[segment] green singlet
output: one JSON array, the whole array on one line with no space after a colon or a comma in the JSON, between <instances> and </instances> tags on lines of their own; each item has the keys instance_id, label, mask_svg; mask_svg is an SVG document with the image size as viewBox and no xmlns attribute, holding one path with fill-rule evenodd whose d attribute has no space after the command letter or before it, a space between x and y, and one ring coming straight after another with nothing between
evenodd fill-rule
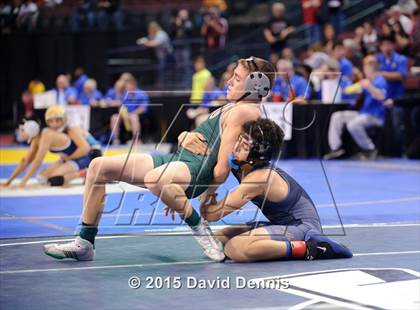
<instances>
[{"instance_id":1,"label":"green singlet","mask_svg":"<svg viewBox=\"0 0 420 310\"><path fill-rule=\"evenodd\" d=\"M193 198L198 196L204 192L210 185L213 179L213 169L216 165L219 151L221 135L221 128L220 119L223 114L229 107L227 105L218 109L209 115L209 117L192 132L200 132L206 139L208 147L210 150L210 155L198 155L191 152L184 148L180 147L176 152L165 155L154 154L152 155L154 166L155 168L170 162L179 161L183 162L188 166L191 176L191 181L186 191L187 198Z\"/></svg>"}]
</instances>

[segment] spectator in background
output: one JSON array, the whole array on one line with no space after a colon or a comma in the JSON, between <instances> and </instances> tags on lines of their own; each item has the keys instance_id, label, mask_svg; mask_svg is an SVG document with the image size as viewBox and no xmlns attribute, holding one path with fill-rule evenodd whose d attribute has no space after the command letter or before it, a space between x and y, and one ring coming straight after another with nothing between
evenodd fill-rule
<instances>
[{"instance_id":1,"label":"spectator in background","mask_svg":"<svg viewBox=\"0 0 420 310\"><path fill-rule=\"evenodd\" d=\"M102 97L102 93L98 90L97 89L97 82L93 79L88 79L84 84L83 88L83 92L79 94L78 99L78 100L81 105L85 105L98 106Z\"/></svg>"},{"instance_id":2,"label":"spectator in background","mask_svg":"<svg viewBox=\"0 0 420 310\"><path fill-rule=\"evenodd\" d=\"M349 60L353 67L362 67L362 64L364 55L362 54L361 45L357 43L354 39L348 38L343 40L344 53L344 57Z\"/></svg>"},{"instance_id":3,"label":"spectator in background","mask_svg":"<svg viewBox=\"0 0 420 310\"><path fill-rule=\"evenodd\" d=\"M290 26L289 22L285 18L285 5L279 2L275 2L272 6L272 15L269 21L264 30L264 37L266 41L270 46L271 54L275 54L280 55L283 48L287 46L287 40L290 35L294 30L294 27Z\"/></svg>"},{"instance_id":4,"label":"spectator in background","mask_svg":"<svg viewBox=\"0 0 420 310\"><path fill-rule=\"evenodd\" d=\"M336 32L333 25L329 23L328 23L324 25L323 32L323 39L324 51L330 55L331 55L333 51L334 45L336 42Z\"/></svg>"},{"instance_id":5,"label":"spectator in background","mask_svg":"<svg viewBox=\"0 0 420 310\"><path fill-rule=\"evenodd\" d=\"M329 57L324 51L322 45L319 43L315 43L309 47L307 54L308 55L304 62L307 65L313 70L317 69L326 62Z\"/></svg>"},{"instance_id":6,"label":"spectator in background","mask_svg":"<svg viewBox=\"0 0 420 310\"><path fill-rule=\"evenodd\" d=\"M191 104L197 104L201 103L204 93L205 86L208 80L212 75L210 71L206 67L206 63L203 55L199 55L196 59L194 63L194 68L196 72L194 74L192 78L192 85L190 101Z\"/></svg>"},{"instance_id":7,"label":"spectator in background","mask_svg":"<svg viewBox=\"0 0 420 310\"><path fill-rule=\"evenodd\" d=\"M297 59L293 51L293 49L287 47L282 50L281 58L287 60L291 61L294 67L299 65L301 64L299 60L300 59Z\"/></svg>"},{"instance_id":8,"label":"spectator in background","mask_svg":"<svg viewBox=\"0 0 420 310\"><path fill-rule=\"evenodd\" d=\"M360 111L339 111L332 114L329 126L328 136L328 140L331 152L324 157L324 159L335 159L343 157L346 153L342 144L342 132L345 126L355 141L362 150L361 158L370 159L374 159L377 154L375 146L367 134L366 129L370 127L379 127L383 126L385 115L385 110L384 101L386 97L386 80L382 77L378 71L378 64L376 60L371 58L370 60L365 62L363 66L363 70L366 78L360 81L360 91L364 95L363 105Z\"/></svg>"},{"instance_id":9,"label":"spectator in background","mask_svg":"<svg viewBox=\"0 0 420 310\"><path fill-rule=\"evenodd\" d=\"M389 13L390 16L387 22L388 24L392 26L394 24L398 22L400 23L404 31L407 36L411 35L413 28L413 24L409 17L408 17L401 13L401 9L399 5L394 5L390 8Z\"/></svg>"},{"instance_id":10,"label":"spectator in background","mask_svg":"<svg viewBox=\"0 0 420 310\"><path fill-rule=\"evenodd\" d=\"M140 142L141 133L141 129L140 116L147 112L149 103L149 97L147 93L137 87L137 82L134 78L127 81L125 87L125 92L123 96L123 99L119 114L112 115L111 119L112 141L114 145L120 145L119 135L120 137L120 121L122 120L125 128L127 131L131 131L134 136L138 135Z\"/></svg>"},{"instance_id":11,"label":"spectator in background","mask_svg":"<svg viewBox=\"0 0 420 310\"><path fill-rule=\"evenodd\" d=\"M225 48L226 44L226 38L228 30L228 23L225 18L220 16L220 12L215 6L206 13L204 17L204 21L201 27L201 34L204 38L206 43L207 48L217 48L221 49Z\"/></svg>"},{"instance_id":12,"label":"spectator in background","mask_svg":"<svg viewBox=\"0 0 420 310\"><path fill-rule=\"evenodd\" d=\"M216 7L221 13L225 13L227 9L227 5L225 1L223 0L203 0L202 3L202 7L207 11L214 7Z\"/></svg>"},{"instance_id":13,"label":"spectator in background","mask_svg":"<svg viewBox=\"0 0 420 310\"><path fill-rule=\"evenodd\" d=\"M96 19L96 0L79 0L79 4L70 18L70 27L72 32L76 32L80 31L81 23L85 23L87 27L87 30L93 30L95 25Z\"/></svg>"},{"instance_id":14,"label":"spectator in background","mask_svg":"<svg viewBox=\"0 0 420 310\"><path fill-rule=\"evenodd\" d=\"M36 29L38 17L39 15L38 7L34 1L30 0L24 0L19 6L16 20L16 24L17 28L22 30L31 32L32 31Z\"/></svg>"},{"instance_id":15,"label":"spectator in background","mask_svg":"<svg viewBox=\"0 0 420 310\"><path fill-rule=\"evenodd\" d=\"M78 95L79 95L83 92L83 88L85 83L89 78L85 73L83 67L77 67L74 72L73 79L73 85L72 85L77 91Z\"/></svg>"},{"instance_id":16,"label":"spectator in background","mask_svg":"<svg viewBox=\"0 0 420 310\"><path fill-rule=\"evenodd\" d=\"M148 36L139 39L135 42L139 45L142 45L148 48L153 48L155 51L156 57L158 61L158 73L157 86L159 86L163 83L165 71L168 69L170 59L173 53L173 48L170 39L168 35L160 26L157 22L153 21L148 24Z\"/></svg>"},{"instance_id":17,"label":"spectator in background","mask_svg":"<svg viewBox=\"0 0 420 310\"><path fill-rule=\"evenodd\" d=\"M320 12L322 3L321 0L301 0L301 3L303 15L303 21L305 28L306 43L310 44L321 41L321 27L319 24L319 20L317 20L317 16Z\"/></svg>"},{"instance_id":18,"label":"spectator in background","mask_svg":"<svg viewBox=\"0 0 420 310\"><path fill-rule=\"evenodd\" d=\"M190 19L188 10L184 9L180 9L171 22L171 36L173 40L176 40L175 55L176 67L188 71L191 64L191 43L188 41L192 39L193 29L193 24Z\"/></svg>"},{"instance_id":19,"label":"spectator in background","mask_svg":"<svg viewBox=\"0 0 420 310\"><path fill-rule=\"evenodd\" d=\"M365 54L369 54L373 53L377 51L377 33L376 31L369 22L365 22L363 25L363 31L362 42L361 40L363 50Z\"/></svg>"},{"instance_id":20,"label":"spectator in background","mask_svg":"<svg viewBox=\"0 0 420 310\"><path fill-rule=\"evenodd\" d=\"M25 118L30 118L33 116L34 102L34 96L37 94L43 93L45 91L45 87L43 83L38 79L35 79L31 80L28 86L27 90L24 91L21 97L22 102L24 106L25 116Z\"/></svg>"},{"instance_id":21,"label":"spectator in background","mask_svg":"<svg viewBox=\"0 0 420 310\"><path fill-rule=\"evenodd\" d=\"M135 79L135 78L132 73L128 72L123 72L120 76L120 78L119 79L123 81L125 84L130 80Z\"/></svg>"},{"instance_id":22,"label":"spectator in background","mask_svg":"<svg viewBox=\"0 0 420 310\"><path fill-rule=\"evenodd\" d=\"M272 90L272 101L277 102L288 101L294 99L294 102L299 103L305 102L306 98L309 98L311 91L308 83L302 76L295 74L293 64L290 60L280 59L277 64L277 73Z\"/></svg>"},{"instance_id":23,"label":"spectator in background","mask_svg":"<svg viewBox=\"0 0 420 310\"><path fill-rule=\"evenodd\" d=\"M122 79L118 79L115 83L113 87L110 88L104 96L105 106L114 107L116 107L121 106L123 99L124 101L125 87L126 82Z\"/></svg>"},{"instance_id":24,"label":"spectator in background","mask_svg":"<svg viewBox=\"0 0 420 310\"><path fill-rule=\"evenodd\" d=\"M393 34L395 41L395 48L398 53L409 56L410 48L409 49L410 42L409 37L402 28L402 25L399 23L401 22L397 22L392 25L391 26Z\"/></svg>"},{"instance_id":25,"label":"spectator in background","mask_svg":"<svg viewBox=\"0 0 420 310\"><path fill-rule=\"evenodd\" d=\"M326 0L326 4L328 12L329 20L329 22L333 25L335 29L337 34L339 34L343 32L344 22L345 17L343 13L344 0Z\"/></svg>"},{"instance_id":26,"label":"spectator in background","mask_svg":"<svg viewBox=\"0 0 420 310\"><path fill-rule=\"evenodd\" d=\"M70 84L68 76L62 74L57 77L56 82L56 87L54 90L56 94L56 103L59 105L76 104L77 96L77 91L74 87L70 86Z\"/></svg>"},{"instance_id":27,"label":"spectator in background","mask_svg":"<svg viewBox=\"0 0 420 310\"><path fill-rule=\"evenodd\" d=\"M177 15L172 18L171 23L171 36L173 41L175 58L175 63L177 71L177 78L179 75L180 85L183 87L188 88L190 84L192 74L191 55L191 40L193 36L193 24L190 19L188 10L182 9L177 12Z\"/></svg>"},{"instance_id":28,"label":"spectator in background","mask_svg":"<svg viewBox=\"0 0 420 310\"><path fill-rule=\"evenodd\" d=\"M120 7L120 0L99 0L97 4L98 11L97 15L98 27L99 30L104 31L108 29L114 29L118 31L124 30L123 21L123 15L122 11ZM112 23L113 28L109 28L110 22Z\"/></svg>"},{"instance_id":29,"label":"spectator in background","mask_svg":"<svg viewBox=\"0 0 420 310\"><path fill-rule=\"evenodd\" d=\"M376 54L376 59L379 63L380 73L387 81L387 99L392 99L386 101L388 105L392 105L393 100L404 95L404 89L403 82L408 73L408 68L407 57L397 53L395 50L394 38L391 36L382 36L380 39L380 53ZM398 155L403 154L404 148L405 114L404 108L400 106L393 106L392 113L394 141L395 147Z\"/></svg>"},{"instance_id":30,"label":"spectator in background","mask_svg":"<svg viewBox=\"0 0 420 310\"><path fill-rule=\"evenodd\" d=\"M335 58L330 57L326 63L320 67L319 72L322 76L320 76L321 80L321 86L319 90L320 92L316 97L321 99L323 103L341 103L345 102L354 105L357 99L356 94L346 91L347 87L351 86L353 83L353 81L347 77L341 76L340 67L338 62ZM327 94L323 93L326 91L330 92Z\"/></svg>"},{"instance_id":31,"label":"spectator in background","mask_svg":"<svg viewBox=\"0 0 420 310\"><path fill-rule=\"evenodd\" d=\"M189 108L186 113L188 118L193 119L196 127L198 127L202 122L206 120L209 114L209 107L214 106L212 107L223 105L225 102L225 97L224 93L220 88L216 86L215 80L213 77L209 77L205 86L205 90L201 104L198 108Z\"/></svg>"},{"instance_id":32,"label":"spectator in background","mask_svg":"<svg viewBox=\"0 0 420 310\"><path fill-rule=\"evenodd\" d=\"M10 33L13 28L14 24L15 14L12 6L10 2L6 0L2 0L0 3L0 33Z\"/></svg>"},{"instance_id":33,"label":"spectator in background","mask_svg":"<svg viewBox=\"0 0 420 310\"><path fill-rule=\"evenodd\" d=\"M340 71L342 75L348 78L351 78L353 65L352 64L345 56L345 49L342 42L338 42L334 44L333 52L333 56L339 63L340 67Z\"/></svg>"},{"instance_id":34,"label":"spectator in background","mask_svg":"<svg viewBox=\"0 0 420 310\"><path fill-rule=\"evenodd\" d=\"M227 89L228 87L227 83L229 79L233 76L233 72L236 66L236 63L230 63L226 68L225 72L223 72L219 81L219 87L223 92L223 93L226 98L227 93Z\"/></svg>"}]
</instances>

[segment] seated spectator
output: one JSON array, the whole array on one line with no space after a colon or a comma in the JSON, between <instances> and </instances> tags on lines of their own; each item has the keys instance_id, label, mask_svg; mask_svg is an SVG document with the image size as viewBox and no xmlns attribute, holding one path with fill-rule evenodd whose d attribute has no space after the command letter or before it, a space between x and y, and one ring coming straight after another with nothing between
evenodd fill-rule
<instances>
[{"instance_id":1,"label":"seated spectator","mask_svg":"<svg viewBox=\"0 0 420 310\"><path fill-rule=\"evenodd\" d=\"M334 45L336 42L336 32L332 24L327 23L327 24L324 25L323 34L323 39L324 51L330 55L331 55L333 51Z\"/></svg>"},{"instance_id":2,"label":"seated spectator","mask_svg":"<svg viewBox=\"0 0 420 310\"><path fill-rule=\"evenodd\" d=\"M79 3L70 19L70 28L72 32L76 32L80 31L81 23L85 23L87 27L87 30L93 30L95 25L96 19L96 0L79 0Z\"/></svg>"},{"instance_id":3,"label":"seated spectator","mask_svg":"<svg viewBox=\"0 0 420 310\"><path fill-rule=\"evenodd\" d=\"M137 87L137 82L134 78L127 81L125 86L126 88L123 99L119 114L112 115L111 120L112 142L115 146L120 144L119 134L120 136L120 121L122 120L126 130L132 132L134 138L137 134L140 142L141 132L141 126L139 116L147 112L149 101L149 97L147 93Z\"/></svg>"},{"instance_id":4,"label":"seated spectator","mask_svg":"<svg viewBox=\"0 0 420 310\"><path fill-rule=\"evenodd\" d=\"M348 78L351 78L353 65L352 64L345 56L345 49L342 42L338 42L334 44L333 52L333 56L339 63L340 67L340 71L342 75Z\"/></svg>"},{"instance_id":5,"label":"seated spectator","mask_svg":"<svg viewBox=\"0 0 420 310\"><path fill-rule=\"evenodd\" d=\"M78 95L79 95L83 92L83 88L85 83L89 78L85 73L83 67L77 67L74 72L73 79L73 86L77 91Z\"/></svg>"},{"instance_id":6,"label":"seated spectator","mask_svg":"<svg viewBox=\"0 0 420 310\"><path fill-rule=\"evenodd\" d=\"M280 55L283 48L287 46L287 41L290 35L294 31L294 27L290 25L289 21L285 17L285 7L283 3L279 2L275 2L272 6L271 11L272 11L272 15L264 30L264 37L266 41L270 46L270 53Z\"/></svg>"},{"instance_id":7,"label":"seated spectator","mask_svg":"<svg viewBox=\"0 0 420 310\"><path fill-rule=\"evenodd\" d=\"M363 70L366 78L360 81L360 90L364 96L363 105L360 111L341 111L333 113L330 121L328 135L328 140L331 152L324 157L324 159L335 159L343 157L346 152L343 148L342 141L342 132L345 126L355 141L362 150L362 158L373 159L376 157L377 153L375 146L365 130L370 127L380 127L384 125L385 111L384 101L386 97L386 80L379 74L377 61L371 59L363 64Z\"/></svg>"},{"instance_id":8,"label":"seated spectator","mask_svg":"<svg viewBox=\"0 0 420 310\"><path fill-rule=\"evenodd\" d=\"M102 97L102 93L98 90L97 89L97 84L95 80L93 79L88 79L84 84L83 88L83 92L79 95L78 99L80 104L85 105L98 106Z\"/></svg>"},{"instance_id":9,"label":"seated spectator","mask_svg":"<svg viewBox=\"0 0 420 310\"><path fill-rule=\"evenodd\" d=\"M226 99L224 93L221 89L216 86L215 79L212 77L210 77L207 82L205 87L205 91L203 97L202 102L198 108L189 108L187 111L187 116L191 119L195 119L195 126L198 127L202 122L206 120L209 114L209 107L223 105Z\"/></svg>"},{"instance_id":10,"label":"seated spectator","mask_svg":"<svg viewBox=\"0 0 420 310\"><path fill-rule=\"evenodd\" d=\"M200 55L195 59L194 66L195 72L192 78L192 85L190 101L191 104L197 104L201 103L204 93L205 86L208 80L212 75L210 71L206 68L206 64L204 56Z\"/></svg>"},{"instance_id":11,"label":"seated spectator","mask_svg":"<svg viewBox=\"0 0 420 310\"><path fill-rule=\"evenodd\" d=\"M301 64L299 60L300 59L297 59L292 49L288 47L287 47L283 49L281 54L281 58L287 60L291 61L294 67L299 65ZM278 60L276 63L277 64Z\"/></svg>"},{"instance_id":12,"label":"seated spectator","mask_svg":"<svg viewBox=\"0 0 420 310\"><path fill-rule=\"evenodd\" d=\"M128 72L123 72L120 76L120 78L119 79L123 81L125 83L126 83L130 80L135 79L132 73Z\"/></svg>"},{"instance_id":13,"label":"seated spectator","mask_svg":"<svg viewBox=\"0 0 420 310\"><path fill-rule=\"evenodd\" d=\"M362 52L361 45L361 44L357 43L354 39L348 38L343 40L344 53L344 57L349 60L353 67L362 67L363 58L364 56Z\"/></svg>"},{"instance_id":14,"label":"seated spectator","mask_svg":"<svg viewBox=\"0 0 420 310\"><path fill-rule=\"evenodd\" d=\"M77 91L74 87L70 86L69 77L65 75L62 74L57 77L56 82L56 88L52 91L55 91L56 95L56 103L59 105L76 104L77 96Z\"/></svg>"},{"instance_id":15,"label":"seated spectator","mask_svg":"<svg viewBox=\"0 0 420 310\"><path fill-rule=\"evenodd\" d=\"M402 15L401 9L399 5L394 5L390 8L389 13L390 17L387 21L389 25L392 25L398 22L400 23L404 31L407 36L411 35L413 28L413 24L409 17L408 17L403 14Z\"/></svg>"},{"instance_id":16,"label":"seated spectator","mask_svg":"<svg viewBox=\"0 0 420 310\"><path fill-rule=\"evenodd\" d=\"M310 97L311 90L308 83L302 76L295 74L294 68L292 62L281 58L277 64L277 73L272 90L272 101L275 102L288 101L294 99L294 103L300 103L305 102L306 98Z\"/></svg>"},{"instance_id":17,"label":"seated spectator","mask_svg":"<svg viewBox=\"0 0 420 310\"><path fill-rule=\"evenodd\" d=\"M120 31L124 30L123 21L123 15L122 11L120 7L120 0L99 0L97 4L98 11L97 16L98 25L98 29L104 31L109 29L111 22L114 30Z\"/></svg>"},{"instance_id":18,"label":"seated spectator","mask_svg":"<svg viewBox=\"0 0 420 310\"><path fill-rule=\"evenodd\" d=\"M156 83L159 87L163 82L165 72L168 68L169 60L172 55L173 51L171 41L168 35L160 26L157 22L153 21L148 24L148 37L139 38L136 42L138 45L142 45L148 48L153 48L155 52L158 63L158 68L157 72L158 76Z\"/></svg>"},{"instance_id":19,"label":"seated spectator","mask_svg":"<svg viewBox=\"0 0 420 310\"><path fill-rule=\"evenodd\" d=\"M121 106L123 99L124 101L125 88L125 84L126 82L121 78L115 82L114 87L113 87L109 89L104 97L105 106L114 107L116 107Z\"/></svg>"},{"instance_id":20,"label":"seated spectator","mask_svg":"<svg viewBox=\"0 0 420 310\"><path fill-rule=\"evenodd\" d=\"M364 32L362 38L362 46L365 53L368 54L373 53L377 51L377 33L376 31L368 21L363 24L363 28Z\"/></svg>"},{"instance_id":21,"label":"seated spectator","mask_svg":"<svg viewBox=\"0 0 420 310\"><path fill-rule=\"evenodd\" d=\"M410 52L410 42L409 35L406 34L402 27L401 23L400 22L396 22L392 25L391 26L395 42L395 48L398 53L408 56Z\"/></svg>"},{"instance_id":22,"label":"seated spectator","mask_svg":"<svg viewBox=\"0 0 420 310\"><path fill-rule=\"evenodd\" d=\"M203 24L201 28L201 34L204 38L206 43L207 48L217 48L221 49L225 48L226 44L226 38L228 31L228 23L225 18L220 16L220 11L216 7L212 7L205 15Z\"/></svg>"},{"instance_id":23,"label":"seated spectator","mask_svg":"<svg viewBox=\"0 0 420 310\"><path fill-rule=\"evenodd\" d=\"M317 69L325 63L329 58L328 54L325 53L321 44L320 43L316 43L312 45L311 45L308 50L308 56L305 60L304 63L309 66L312 70L316 70Z\"/></svg>"},{"instance_id":24,"label":"seated spectator","mask_svg":"<svg viewBox=\"0 0 420 310\"><path fill-rule=\"evenodd\" d=\"M341 75L339 64L336 59L331 57L326 64L322 65L319 70L321 74L322 72L321 86L319 90L320 92L317 96L317 98L321 99L323 103L341 103L345 102L354 105L356 102L357 97L354 93L345 91L349 86L353 84L352 80L346 77ZM327 94L323 92L328 92Z\"/></svg>"},{"instance_id":25,"label":"seated spectator","mask_svg":"<svg viewBox=\"0 0 420 310\"><path fill-rule=\"evenodd\" d=\"M27 90L25 90L21 97L25 112L25 118L30 118L33 116L34 102L34 95L42 93L45 91L45 87L43 83L39 80L38 79L35 79L31 80L28 86Z\"/></svg>"}]
</instances>

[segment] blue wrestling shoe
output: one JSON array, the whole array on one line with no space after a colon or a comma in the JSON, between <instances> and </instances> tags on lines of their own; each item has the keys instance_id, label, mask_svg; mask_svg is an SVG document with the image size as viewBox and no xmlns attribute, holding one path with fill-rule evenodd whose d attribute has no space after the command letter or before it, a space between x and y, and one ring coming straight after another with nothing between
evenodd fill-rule
<instances>
[{"instance_id":1,"label":"blue wrestling shoe","mask_svg":"<svg viewBox=\"0 0 420 310\"><path fill-rule=\"evenodd\" d=\"M347 247L336 242L317 232L310 231L305 235L305 240L307 247L306 260L324 259L350 258L354 255Z\"/></svg>"}]
</instances>

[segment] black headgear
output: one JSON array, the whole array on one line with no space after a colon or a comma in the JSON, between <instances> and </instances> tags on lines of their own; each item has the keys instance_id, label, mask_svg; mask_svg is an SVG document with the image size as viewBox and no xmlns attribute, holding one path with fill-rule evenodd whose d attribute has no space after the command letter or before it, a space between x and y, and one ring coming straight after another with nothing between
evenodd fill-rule
<instances>
[{"instance_id":1,"label":"black headgear","mask_svg":"<svg viewBox=\"0 0 420 310\"><path fill-rule=\"evenodd\" d=\"M259 124L257 127L261 134L261 139L258 141L253 140L252 143L247 159L243 161L235 160L233 160L233 162L238 168L243 165L246 164L255 165L253 164L260 163L268 162L270 161L272 156L271 151L271 145L265 140L263 131L260 126Z\"/></svg>"}]
</instances>

